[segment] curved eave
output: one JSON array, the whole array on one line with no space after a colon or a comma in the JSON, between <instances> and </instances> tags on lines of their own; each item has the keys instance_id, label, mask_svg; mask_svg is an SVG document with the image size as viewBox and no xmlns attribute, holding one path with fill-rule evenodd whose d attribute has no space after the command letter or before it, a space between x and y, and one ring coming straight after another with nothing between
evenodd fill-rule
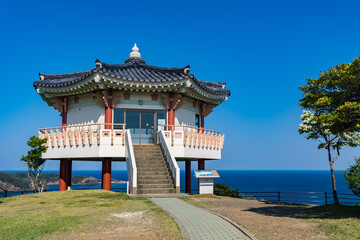
<instances>
[{"instance_id":1,"label":"curved eave","mask_svg":"<svg viewBox=\"0 0 360 240\"><path fill-rule=\"evenodd\" d=\"M55 87L35 86L38 92L44 100L48 102L47 98L51 98L75 95L92 92L96 90L112 88L124 91L149 92L170 92L168 91L183 93L183 94L197 99L203 101L215 104L219 104L227 99L228 95L226 94L215 94L202 88L193 78L187 78L175 81L166 81L150 82L129 80L125 80L104 72L95 70L89 75L81 80L71 84Z\"/></svg>"}]
</instances>

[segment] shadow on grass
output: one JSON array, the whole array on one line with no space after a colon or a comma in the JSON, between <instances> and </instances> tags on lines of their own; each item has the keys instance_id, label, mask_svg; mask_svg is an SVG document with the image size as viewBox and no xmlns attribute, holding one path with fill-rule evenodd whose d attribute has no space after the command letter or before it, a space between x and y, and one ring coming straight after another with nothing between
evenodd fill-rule
<instances>
[{"instance_id":1,"label":"shadow on grass","mask_svg":"<svg viewBox=\"0 0 360 240\"><path fill-rule=\"evenodd\" d=\"M271 206L260 207L256 208L251 208L244 210L268 216L281 217L286 217L302 219L316 218L323 219L332 219L355 218L360 218L360 206L338 206L334 205L320 206L307 206L294 204L274 203L267 203Z\"/></svg>"},{"instance_id":2,"label":"shadow on grass","mask_svg":"<svg viewBox=\"0 0 360 240\"><path fill-rule=\"evenodd\" d=\"M1 201L0 200L0 204L5 202Z\"/></svg>"}]
</instances>

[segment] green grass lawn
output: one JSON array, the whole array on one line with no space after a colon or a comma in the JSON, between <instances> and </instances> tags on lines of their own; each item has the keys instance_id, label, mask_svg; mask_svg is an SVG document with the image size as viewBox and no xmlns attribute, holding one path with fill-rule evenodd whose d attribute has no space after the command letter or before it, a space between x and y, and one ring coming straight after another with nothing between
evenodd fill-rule
<instances>
[{"instance_id":1,"label":"green grass lawn","mask_svg":"<svg viewBox=\"0 0 360 240\"><path fill-rule=\"evenodd\" d=\"M320 231L325 231L328 236L332 239L341 239L345 240L354 239L360 239L360 206L343 206L330 205L326 206L306 207L306 211L311 217L307 220L317 223Z\"/></svg>"},{"instance_id":2,"label":"green grass lawn","mask_svg":"<svg viewBox=\"0 0 360 240\"><path fill-rule=\"evenodd\" d=\"M124 230L130 237L133 231L134 239L141 239L142 237L152 239L181 239L181 234L176 223L169 215L145 198L131 198L127 195L122 193L117 193L101 190L84 190L78 191L72 190L72 191L31 194L0 199L0 239L78 239L85 234L83 239L96 238L102 231L109 236L120 236L116 239L126 238ZM124 213L124 212L135 213L142 213L139 219L115 217L113 215ZM138 225L139 229L134 228L134 225Z\"/></svg>"}]
</instances>

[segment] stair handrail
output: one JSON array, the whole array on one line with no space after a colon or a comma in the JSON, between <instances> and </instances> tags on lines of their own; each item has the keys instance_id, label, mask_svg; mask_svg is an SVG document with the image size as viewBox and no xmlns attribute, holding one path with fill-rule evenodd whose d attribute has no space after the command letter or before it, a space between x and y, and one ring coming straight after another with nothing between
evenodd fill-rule
<instances>
[{"instance_id":1,"label":"stair handrail","mask_svg":"<svg viewBox=\"0 0 360 240\"><path fill-rule=\"evenodd\" d=\"M125 157L127 166L128 180L130 183L130 193L135 194L137 194L137 169L136 165L135 156L133 148L132 140L131 138L130 129L127 129L126 132L126 144Z\"/></svg>"},{"instance_id":2,"label":"stair handrail","mask_svg":"<svg viewBox=\"0 0 360 240\"><path fill-rule=\"evenodd\" d=\"M168 145L168 143L166 141L165 135L163 130L161 130L157 133L159 133L159 141L161 145L165 157L170 169L172 177L175 182L175 185L178 192L180 189L180 169L175 159L171 153L170 148Z\"/></svg>"}]
</instances>

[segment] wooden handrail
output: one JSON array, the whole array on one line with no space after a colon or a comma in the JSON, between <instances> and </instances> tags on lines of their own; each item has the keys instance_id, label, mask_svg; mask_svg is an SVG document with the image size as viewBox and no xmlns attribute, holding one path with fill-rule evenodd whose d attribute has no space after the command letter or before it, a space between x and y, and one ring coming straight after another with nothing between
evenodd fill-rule
<instances>
[{"instance_id":1,"label":"wooden handrail","mask_svg":"<svg viewBox=\"0 0 360 240\"><path fill-rule=\"evenodd\" d=\"M224 138L224 134L211 130L200 128L184 125L160 125L162 130L169 131L170 133L170 142L171 146L174 146L174 133L176 128L182 128L182 130L177 130L183 132L183 146L193 147L200 148L219 149L223 149ZM167 129L172 128L169 130Z\"/></svg>"},{"instance_id":2,"label":"wooden handrail","mask_svg":"<svg viewBox=\"0 0 360 240\"><path fill-rule=\"evenodd\" d=\"M107 123L94 123L90 124L85 124L69 125L56 127L42 128L41 128L38 130L44 132L45 130L54 129L58 129L74 127L82 127L89 126L104 125L121 126L125 126L126 124Z\"/></svg>"},{"instance_id":3,"label":"wooden handrail","mask_svg":"<svg viewBox=\"0 0 360 240\"><path fill-rule=\"evenodd\" d=\"M70 146L76 145L77 146L81 145L85 146L88 142L91 146L93 143L93 137L96 137L98 146L100 143L100 137L101 125L111 125L110 129L103 129L104 131L108 130L112 133L110 135L111 137L110 142L112 146L114 143L114 133L118 131L122 131L122 137L123 135L122 143L123 147L125 143L124 139L125 137L125 124L101 123L94 123L92 124L88 124L70 125L57 127L47 128L43 128L39 129L39 138L48 138L47 145L49 147L62 146L66 146L68 142ZM114 126L123 126L120 128L115 130Z\"/></svg>"},{"instance_id":4,"label":"wooden handrail","mask_svg":"<svg viewBox=\"0 0 360 240\"><path fill-rule=\"evenodd\" d=\"M199 131L203 131L210 132L219 133L220 135L220 132L217 132L213 130L201 128L193 127L195 126L181 125L158 125L162 128L161 129L165 130L164 129L165 126L168 129L170 126L173 130L173 128L185 128L194 129ZM171 131L170 129L169 131Z\"/></svg>"}]
</instances>

